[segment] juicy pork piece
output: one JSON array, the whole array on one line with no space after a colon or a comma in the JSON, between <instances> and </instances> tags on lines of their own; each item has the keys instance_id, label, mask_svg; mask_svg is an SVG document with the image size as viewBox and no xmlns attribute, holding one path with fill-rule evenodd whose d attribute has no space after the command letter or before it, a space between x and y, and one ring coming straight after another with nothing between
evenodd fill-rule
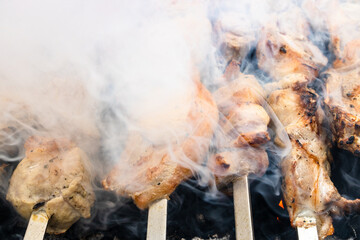
<instances>
[{"instance_id":1,"label":"juicy pork piece","mask_svg":"<svg viewBox=\"0 0 360 240\"><path fill-rule=\"evenodd\" d=\"M323 75L325 80L326 87L325 108L329 119L334 143L340 148L347 150L360 157L360 80L360 68L358 67L351 70L345 69L332 69L328 71Z\"/></svg>"},{"instance_id":2,"label":"juicy pork piece","mask_svg":"<svg viewBox=\"0 0 360 240\"><path fill-rule=\"evenodd\" d=\"M278 81L289 74L299 73L311 78L317 75L321 67L325 66L327 62L326 58L322 55L321 51L303 36L301 34L298 36L288 35L283 32L276 32L280 30L269 26L269 29L265 29L261 34L257 48L257 52L258 64L262 70L266 72L274 79Z\"/></svg>"},{"instance_id":3,"label":"juicy pork piece","mask_svg":"<svg viewBox=\"0 0 360 240\"><path fill-rule=\"evenodd\" d=\"M40 137L31 137L25 142L26 156L19 164L12 175L7 195L7 200L11 202L19 214L24 218L29 219L32 211L42 207L50 219L48 223L47 232L57 234L63 233L74 223L82 217L86 218L90 218L90 210L95 198L91 185L90 174L88 167L88 160L86 154L73 143L65 139L56 139Z\"/></svg>"},{"instance_id":4,"label":"juicy pork piece","mask_svg":"<svg viewBox=\"0 0 360 240\"><path fill-rule=\"evenodd\" d=\"M292 151L281 161L281 169L284 177L283 182L283 194L289 214L291 222L294 227L311 226L312 223L304 222L304 217L316 217L319 235L322 238L333 233L332 220L329 214L329 204L333 201L338 201L340 197L329 177L329 163L327 159L327 146L320 134L319 122L321 114L317 108L317 97L315 93L309 89L305 88L300 91L295 88L290 88L280 89L272 92L268 99L270 105L279 119L283 124L289 136L292 146Z\"/></svg>"},{"instance_id":5,"label":"juicy pork piece","mask_svg":"<svg viewBox=\"0 0 360 240\"><path fill-rule=\"evenodd\" d=\"M266 152L261 146L268 142L270 139L267 129L270 119L267 113L260 104L263 99L264 93L262 88L253 75L245 75L238 72L238 78L232 81L225 86L218 89L213 95L218 106L220 113L219 127L215 133L215 145L216 151L209 159L208 167L213 171L220 186L232 182L235 178L253 173L260 175L264 173L268 165L268 157Z\"/></svg>"},{"instance_id":6,"label":"juicy pork piece","mask_svg":"<svg viewBox=\"0 0 360 240\"><path fill-rule=\"evenodd\" d=\"M325 103L326 114L328 115L334 143L340 148L347 150L360 157L360 67L360 48L359 21L358 12L360 9L359 5L340 4L338 7L339 11L337 12L341 17L343 25L329 18L329 29L331 36L331 44L333 47L336 59L333 63L333 68L324 73L323 77L326 87L324 104Z\"/></svg>"},{"instance_id":7,"label":"juicy pork piece","mask_svg":"<svg viewBox=\"0 0 360 240\"><path fill-rule=\"evenodd\" d=\"M332 219L330 214L343 210L350 211L359 207L359 200L350 201L342 198L329 178L330 170L328 158L328 147L322 127L324 116L323 112L318 106L318 95L308 86L314 82L320 67L326 64L322 57L313 55L320 53L307 39L293 39L289 36L286 36L286 32L280 32L274 29L264 31L258 45L257 52L259 67L270 74L276 82L272 84L271 89L278 89L271 92L267 100L284 126L291 140L292 150L282 161L281 168L284 179L283 184L284 199L288 210L291 222L294 227L310 226L314 224L308 221L306 217L315 217L319 236L322 240L333 233ZM320 61L314 62L315 58Z\"/></svg>"},{"instance_id":8,"label":"juicy pork piece","mask_svg":"<svg viewBox=\"0 0 360 240\"><path fill-rule=\"evenodd\" d=\"M163 198L168 198L170 195L181 182L192 176L194 167L201 163L206 156L215 127L218 121L218 111L210 93L204 87L199 80L196 80L196 94L184 122L186 126L183 131L184 134L178 138L174 137L169 144L165 144L155 145L143 136L135 133L130 134L125 147L118 163L103 181L104 188L115 191L119 194L132 197L136 205L141 209L147 208L153 201Z\"/></svg>"},{"instance_id":9,"label":"juicy pork piece","mask_svg":"<svg viewBox=\"0 0 360 240\"><path fill-rule=\"evenodd\" d=\"M359 18L360 5L357 3L335 1L331 6L332 6L328 11L329 14L326 15L326 27L330 34L330 48L332 49L335 56L335 60L333 63L334 68L351 68L355 67L359 64L360 60L360 16Z\"/></svg>"}]
</instances>

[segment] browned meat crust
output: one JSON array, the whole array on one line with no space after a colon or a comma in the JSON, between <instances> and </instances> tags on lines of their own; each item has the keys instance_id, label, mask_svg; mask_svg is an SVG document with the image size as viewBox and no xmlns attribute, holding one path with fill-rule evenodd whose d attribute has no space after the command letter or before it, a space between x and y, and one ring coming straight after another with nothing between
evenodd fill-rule
<instances>
[{"instance_id":1,"label":"browned meat crust","mask_svg":"<svg viewBox=\"0 0 360 240\"><path fill-rule=\"evenodd\" d=\"M266 71L272 77L279 80L289 74L300 73L310 77L316 76L321 67L325 65L327 61L325 57L321 57L322 55L320 51L308 41L302 38L297 38L294 36L289 36L284 33L277 32L277 29L270 29L272 28L263 30L257 46L257 52L258 64L262 70Z\"/></svg>"},{"instance_id":2,"label":"browned meat crust","mask_svg":"<svg viewBox=\"0 0 360 240\"><path fill-rule=\"evenodd\" d=\"M248 146L249 147L245 147L236 149L235 148L226 150L227 149L219 149L217 153L212 156L209 161L209 167L214 173L216 177L217 184L221 187L227 185L235 179L241 176L246 176L252 174L262 175L268 167L268 156L265 150L261 148L256 148Z\"/></svg>"},{"instance_id":3,"label":"browned meat crust","mask_svg":"<svg viewBox=\"0 0 360 240\"><path fill-rule=\"evenodd\" d=\"M333 135L333 141L338 147L349 151L358 156L360 156L360 119L359 117L348 112L340 106L333 105L327 103L325 108L327 113L329 117L331 130Z\"/></svg>"},{"instance_id":4,"label":"browned meat crust","mask_svg":"<svg viewBox=\"0 0 360 240\"><path fill-rule=\"evenodd\" d=\"M267 131L267 126L270 120L269 116L260 104L263 98L264 94L263 90L254 76L241 74L239 70L236 80L231 81L225 86L217 90L214 94L220 113L219 127L215 134L215 145L216 149L215 153L210 156L208 164L209 168L213 171L216 177L218 185L226 185L237 177L254 173L260 175L264 173L268 165L268 159L266 151L260 147L271 139Z\"/></svg>"},{"instance_id":5,"label":"browned meat crust","mask_svg":"<svg viewBox=\"0 0 360 240\"><path fill-rule=\"evenodd\" d=\"M360 5L357 3L336 1L333 6L329 8L331 14L326 14L324 17L326 24L325 29L326 27L330 35L330 48L332 49L335 56L335 60L333 63L333 67L336 69L348 69L354 67L359 64L360 56L360 51L359 17Z\"/></svg>"},{"instance_id":6,"label":"browned meat crust","mask_svg":"<svg viewBox=\"0 0 360 240\"><path fill-rule=\"evenodd\" d=\"M344 58L339 57L333 64L334 68L327 71L323 76L326 86L325 109L330 122L330 126L333 136L333 141L338 147L349 151L360 157L360 75L359 60L352 54L349 52L355 53L356 49L360 49L360 42L354 45L354 42L350 42L344 49Z\"/></svg>"},{"instance_id":7,"label":"browned meat crust","mask_svg":"<svg viewBox=\"0 0 360 240\"><path fill-rule=\"evenodd\" d=\"M182 181L192 176L193 173L190 167L201 163L206 155L208 150L215 126L218 120L218 111L210 93L204 87L197 79L197 94L191 109L187 117L187 121L190 127L187 131L187 138L174 143L170 145L155 146L148 142L142 137L138 135L130 135L127 144L118 164L103 181L104 188L115 191L119 194L132 197L136 205L141 209L145 209L155 200L168 197ZM129 169L123 166L130 166L133 175L126 178Z\"/></svg>"},{"instance_id":8,"label":"browned meat crust","mask_svg":"<svg viewBox=\"0 0 360 240\"><path fill-rule=\"evenodd\" d=\"M283 89L272 92L269 98L269 103L284 125L292 143L292 151L281 161L281 169L284 177L283 184L283 195L289 214L291 222L294 227L300 226L301 222L301 217L316 217L320 237L323 238L329 235L333 234L332 220L330 216L329 207L331 202L339 200L340 196L329 178L329 164L327 160L327 146L324 141L320 136L319 114L321 114L317 108L317 96L310 90L295 91L292 89Z\"/></svg>"},{"instance_id":9,"label":"browned meat crust","mask_svg":"<svg viewBox=\"0 0 360 240\"><path fill-rule=\"evenodd\" d=\"M357 66L355 65L359 63L359 57L357 52L360 47L360 39L356 39L351 41L346 44L343 50L340 49L342 49L340 45L340 40L338 36L335 36L332 43L334 48L334 50L336 57L335 61L333 63L333 67L337 69L344 68L348 68L352 66Z\"/></svg>"},{"instance_id":10,"label":"browned meat crust","mask_svg":"<svg viewBox=\"0 0 360 240\"><path fill-rule=\"evenodd\" d=\"M320 67L325 65L327 61L321 61L321 57L317 56L319 61L314 62L314 54L319 52L306 38L298 39L279 32L275 29L265 29L258 45L257 52L259 67L270 74L276 82L269 87L272 91L267 100L284 126L291 140L292 150L281 162L281 168L283 176L283 194L292 225L296 227L304 225L304 217L316 217L317 227L321 239L333 234L332 218L330 214L344 210L352 210L358 206L358 200L352 201L342 198L330 179L330 168L328 158L328 147L322 127L324 115L319 106L317 94L308 87L314 80L318 73Z\"/></svg>"},{"instance_id":11,"label":"browned meat crust","mask_svg":"<svg viewBox=\"0 0 360 240\"><path fill-rule=\"evenodd\" d=\"M92 190L87 158L84 152L73 143L66 139L56 139L40 137L30 137L25 143L26 157L19 164L15 170L11 178L7 198L23 218L29 219L33 209L41 206L50 218L46 232L58 234L64 232L81 217L90 218L90 210L95 198Z\"/></svg>"}]
</instances>

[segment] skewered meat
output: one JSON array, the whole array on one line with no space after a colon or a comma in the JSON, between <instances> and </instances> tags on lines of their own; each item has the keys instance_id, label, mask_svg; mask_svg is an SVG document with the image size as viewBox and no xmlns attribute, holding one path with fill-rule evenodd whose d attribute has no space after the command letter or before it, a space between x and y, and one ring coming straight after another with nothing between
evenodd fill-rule
<instances>
[{"instance_id":1,"label":"skewered meat","mask_svg":"<svg viewBox=\"0 0 360 240\"><path fill-rule=\"evenodd\" d=\"M342 4L338 7L341 18L346 23L345 27L341 26L336 22L329 21L329 27L331 36L332 44L336 58L333 64L333 68L323 74L323 79L325 80L326 90L325 100L324 100L326 112L330 121L330 126L333 137L333 141L338 147L349 151L360 157L360 82L359 84L360 74L359 64L360 62L360 36L356 34L359 25L358 20L351 18L351 12L355 9L359 10L359 6L355 5L351 5L352 10L350 12L347 5ZM358 18L358 11L356 11L354 16Z\"/></svg>"},{"instance_id":2,"label":"skewered meat","mask_svg":"<svg viewBox=\"0 0 360 240\"><path fill-rule=\"evenodd\" d=\"M260 68L268 72L276 82L271 85L279 90L272 91L268 99L269 103L284 126L291 140L292 150L282 161L281 166L282 173L284 177L283 186L284 199L286 203L291 222L294 227L310 226L315 224L308 221L307 217L315 217L320 239L333 234L332 220L330 214L344 209L349 210L358 207L359 200L352 201L342 198L329 178L330 170L328 158L328 148L326 140L320 136L327 136L322 133L323 112L318 107L318 96L309 86L314 81L320 67L326 64L322 56L313 56L319 52L306 38L293 40L283 30L282 34L275 28L264 31L258 45L257 52Z\"/></svg>"},{"instance_id":3,"label":"skewered meat","mask_svg":"<svg viewBox=\"0 0 360 240\"><path fill-rule=\"evenodd\" d=\"M269 103L285 127L291 141L292 147L291 153L282 160L281 167L284 176L283 189L284 198L286 203L290 218L293 226L310 226L313 224L307 221L306 217L315 217L317 220L317 226L320 238L324 238L329 235L333 234L333 230L331 214L337 214L341 211L352 212L350 211L359 210L360 204L360 200L347 200L340 195L330 179L330 165L328 159L328 147L326 143L321 125L323 114L321 110L317 106L317 96L312 89L304 87L299 90L299 82L304 82L298 74L292 75L294 82L294 86L273 91L268 99ZM291 78L291 74L287 77Z\"/></svg>"},{"instance_id":4,"label":"skewered meat","mask_svg":"<svg viewBox=\"0 0 360 240\"><path fill-rule=\"evenodd\" d=\"M258 65L273 78L279 80L283 77L285 77L290 73L300 73L312 78L317 75L319 69L328 62L317 47L300 35L298 36L287 35L278 31L276 28L270 27L262 33L262 38L260 41L260 47L257 51ZM276 31L276 35L272 33Z\"/></svg>"},{"instance_id":5,"label":"skewered meat","mask_svg":"<svg viewBox=\"0 0 360 240\"><path fill-rule=\"evenodd\" d=\"M218 112L210 94L200 82L198 77L196 77L196 95L192 101L190 110L184 122L186 126L183 130L183 137L172 137L170 144L165 144L155 145L143 136L135 133L130 134L125 148L117 165L103 181L104 188L115 191L119 194L132 197L136 205L141 209L145 209L155 200L168 197L182 181L192 176L193 165L198 165L204 158L208 150L211 138L218 119Z\"/></svg>"},{"instance_id":6,"label":"skewered meat","mask_svg":"<svg viewBox=\"0 0 360 240\"><path fill-rule=\"evenodd\" d=\"M317 97L315 93L309 89L305 88L299 91L293 87L277 90L271 93L268 100L270 105L284 126L289 136L292 146L291 152L282 160L281 169L284 177L283 186L283 194L289 214L291 222L294 227L305 225L311 226L313 223L304 223L303 217L315 217L317 221L319 236L322 238L333 233L332 220L330 216L327 204L338 199L339 196L333 197L337 192L329 177L329 163L327 160L327 146L323 139L319 136L319 110L316 103ZM298 75L294 75L295 82Z\"/></svg>"},{"instance_id":7,"label":"skewered meat","mask_svg":"<svg viewBox=\"0 0 360 240\"><path fill-rule=\"evenodd\" d=\"M215 134L215 142L216 152L210 157L208 165L215 175L220 185L229 183L237 177L250 174L250 173L263 174L268 165L268 159L267 154L261 146L270 140L267 128L270 119L267 113L260 104L264 94L262 88L254 76L241 74L239 70L237 74L238 78L217 90L213 95L220 111L220 116L219 127Z\"/></svg>"},{"instance_id":8,"label":"skewered meat","mask_svg":"<svg viewBox=\"0 0 360 240\"><path fill-rule=\"evenodd\" d=\"M45 210L50 219L46 232L58 234L64 232L81 217L90 218L90 209L94 201L94 194L91 187L90 173L87 164L88 160L86 154L73 143L65 139L56 139L41 137L31 137L25 142L26 156L19 164L12 175L7 195L7 200L11 202L20 215L29 220L32 211L40 207Z\"/></svg>"},{"instance_id":9,"label":"skewered meat","mask_svg":"<svg viewBox=\"0 0 360 240\"><path fill-rule=\"evenodd\" d=\"M360 35L359 28L360 30L359 17L360 5L357 3L344 2L342 3L336 1L329 10L331 14L325 16L326 27L330 34L330 47L333 51L336 58L333 64L334 68L341 68L350 67L354 66L359 63L360 57Z\"/></svg>"},{"instance_id":10,"label":"skewered meat","mask_svg":"<svg viewBox=\"0 0 360 240\"><path fill-rule=\"evenodd\" d=\"M349 151L360 157L360 85L359 81L360 77L360 70L358 67L351 70L333 69L328 71L323 75L326 82L326 89L325 108L330 121L330 125L334 142L338 147Z\"/></svg>"}]
</instances>

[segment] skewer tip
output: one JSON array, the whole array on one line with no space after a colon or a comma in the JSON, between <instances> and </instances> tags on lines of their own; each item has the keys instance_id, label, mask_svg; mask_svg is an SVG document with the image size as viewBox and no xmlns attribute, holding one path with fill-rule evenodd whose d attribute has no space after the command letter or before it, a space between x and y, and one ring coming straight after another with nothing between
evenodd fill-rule
<instances>
[{"instance_id":1,"label":"skewer tip","mask_svg":"<svg viewBox=\"0 0 360 240\"><path fill-rule=\"evenodd\" d=\"M149 210L148 216L147 235L147 240L165 240L166 238L167 213L167 202L168 200L164 198L156 201L150 205Z\"/></svg>"},{"instance_id":2,"label":"skewer tip","mask_svg":"<svg viewBox=\"0 0 360 240\"><path fill-rule=\"evenodd\" d=\"M233 181L233 188L234 206L235 218L236 240L250 240L254 239L253 234L251 207L249 189L247 176L243 176Z\"/></svg>"},{"instance_id":3,"label":"skewer tip","mask_svg":"<svg viewBox=\"0 0 360 240\"><path fill-rule=\"evenodd\" d=\"M24 238L24 240L42 240L44 236L48 222L49 218L46 213L44 209L38 209L40 210L33 211L30 218L26 232Z\"/></svg>"},{"instance_id":4,"label":"skewer tip","mask_svg":"<svg viewBox=\"0 0 360 240\"><path fill-rule=\"evenodd\" d=\"M296 219L296 222L300 222L301 224L302 225L298 225L297 229L298 235L298 239L301 240L318 240L318 234L316 224L316 219L313 217L300 217Z\"/></svg>"}]
</instances>

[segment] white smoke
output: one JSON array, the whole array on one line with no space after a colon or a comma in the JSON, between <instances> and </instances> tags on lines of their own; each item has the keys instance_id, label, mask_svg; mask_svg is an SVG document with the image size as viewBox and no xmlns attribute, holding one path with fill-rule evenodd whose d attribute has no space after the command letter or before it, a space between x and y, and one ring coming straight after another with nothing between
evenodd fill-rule
<instances>
[{"instance_id":1,"label":"white smoke","mask_svg":"<svg viewBox=\"0 0 360 240\"><path fill-rule=\"evenodd\" d=\"M26 129L25 138L30 135L40 135L71 138L87 152L97 153L101 142L107 161L117 162L129 131L136 131L155 144L167 143L184 134L184 120L187 116L195 93L194 75L200 72L203 77L211 77L214 63L214 49L211 43L211 25L207 17L207 3L203 1L112 1L50 1L36 0L29 3L18 1L0 1L0 100L3 113L0 119L1 127L13 126ZM22 144L8 135L6 140L8 145ZM9 110L9 103L17 106Z\"/></svg>"}]
</instances>

